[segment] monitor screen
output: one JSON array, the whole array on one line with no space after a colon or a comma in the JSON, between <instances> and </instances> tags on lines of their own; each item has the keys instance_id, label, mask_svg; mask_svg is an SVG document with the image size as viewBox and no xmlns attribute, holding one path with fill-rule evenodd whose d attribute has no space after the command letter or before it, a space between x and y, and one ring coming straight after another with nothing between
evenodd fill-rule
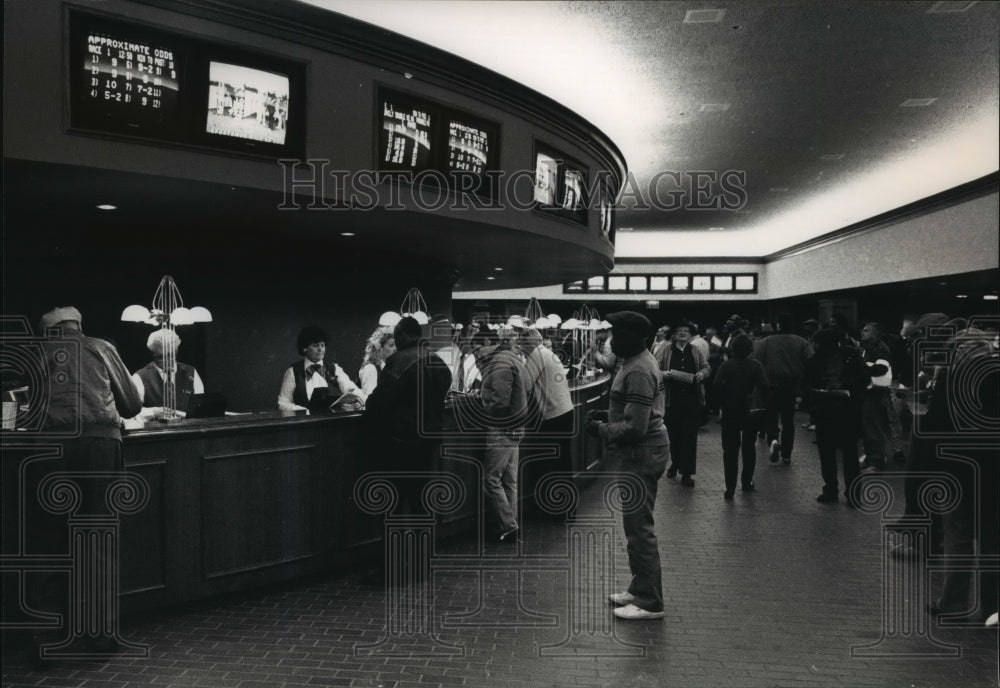
<instances>
[{"instance_id":1,"label":"monitor screen","mask_svg":"<svg viewBox=\"0 0 1000 688\"><path fill-rule=\"evenodd\" d=\"M432 135L436 115L431 106L408 97L382 90L380 99L381 125L379 140L380 160L380 170L403 170L422 171L432 168L432 155L435 142Z\"/></svg>"},{"instance_id":2,"label":"monitor screen","mask_svg":"<svg viewBox=\"0 0 1000 688\"><path fill-rule=\"evenodd\" d=\"M211 61L209 65L207 114L205 132L210 134L283 146L286 142L290 97L290 84L288 75L223 62Z\"/></svg>"},{"instance_id":3,"label":"monitor screen","mask_svg":"<svg viewBox=\"0 0 1000 688\"><path fill-rule=\"evenodd\" d=\"M74 22L71 31L71 121L74 126L116 133L167 138L175 136L181 123L181 90L183 86L183 65L187 57L184 41L147 29L100 18L86 16Z\"/></svg>"},{"instance_id":4,"label":"monitor screen","mask_svg":"<svg viewBox=\"0 0 1000 688\"><path fill-rule=\"evenodd\" d=\"M451 116L449 125L448 169L477 174L483 174L489 167L492 135L486 129L464 123Z\"/></svg>"},{"instance_id":5,"label":"monitor screen","mask_svg":"<svg viewBox=\"0 0 1000 688\"><path fill-rule=\"evenodd\" d=\"M534 196L534 200L542 206L554 206L556 202L556 197L558 174L558 164L555 158L545 153L539 152L536 156Z\"/></svg>"}]
</instances>

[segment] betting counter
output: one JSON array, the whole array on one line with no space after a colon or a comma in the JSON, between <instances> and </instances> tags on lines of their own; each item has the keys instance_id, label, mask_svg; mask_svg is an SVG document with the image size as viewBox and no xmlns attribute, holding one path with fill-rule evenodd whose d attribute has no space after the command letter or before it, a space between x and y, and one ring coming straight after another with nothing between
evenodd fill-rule
<instances>
[{"instance_id":1,"label":"betting counter","mask_svg":"<svg viewBox=\"0 0 1000 688\"><path fill-rule=\"evenodd\" d=\"M360 412L343 412L314 415L273 411L209 419L151 422L125 433L124 452L127 469L142 478L148 487L148 503L136 514L121 516L121 608L127 613L228 594L320 573L355 570L382 550L383 517L369 503L364 510L359 506L358 480L372 469L366 458ZM581 484L601 468L600 444L582 432L587 410L606 408L609 376L603 375L571 383L575 430L565 439L571 451L568 457L557 456L558 438L528 437L522 444L522 504L526 504L534 484L545 473L559 470ZM435 521L439 537L471 532L481 521L483 436L461 430L449 404L438 473L460 483L467 499Z\"/></svg>"}]
</instances>

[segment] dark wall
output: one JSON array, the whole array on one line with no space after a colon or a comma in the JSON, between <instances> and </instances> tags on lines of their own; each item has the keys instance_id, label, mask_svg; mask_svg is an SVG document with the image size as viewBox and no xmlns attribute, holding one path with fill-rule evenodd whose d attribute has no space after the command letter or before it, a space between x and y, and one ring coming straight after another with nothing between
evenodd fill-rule
<instances>
[{"instance_id":1,"label":"dark wall","mask_svg":"<svg viewBox=\"0 0 1000 688\"><path fill-rule=\"evenodd\" d=\"M187 306L205 305L213 314L214 322L178 328L182 341L178 359L197 366L209 391L223 392L232 411L274 409L283 370L298 357L294 341L302 325L318 324L329 332L328 351L349 375L356 376L367 339L384 310L398 310L409 288L420 287L431 313L451 314L451 284L430 266L418 268L392 254L331 254L320 241L292 241L234 249L231 253L205 255L194 249L190 254L175 250L158 255L152 239L146 251L118 251L112 246L96 247L85 242L75 243L54 231L6 228L4 315L25 316L36 333L40 315L54 306L71 304L82 310L85 334L114 340L131 371L150 361L144 344L152 328L143 324L120 322L121 311L130 304L150 306L159 280L168 273L174 278Z\"/></svg>"}]
</instances>

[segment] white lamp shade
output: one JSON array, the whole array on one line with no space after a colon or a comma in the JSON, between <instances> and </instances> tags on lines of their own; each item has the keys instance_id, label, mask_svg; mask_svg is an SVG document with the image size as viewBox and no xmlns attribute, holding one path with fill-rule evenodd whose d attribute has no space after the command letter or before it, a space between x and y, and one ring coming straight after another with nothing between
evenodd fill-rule
<instances>
[{"instance_id":1,"label":"white lamp shade","mask_svg":"<svg viewBox=\"0 0 1000 688\"><path fill-rule=\"evenodd\" d=\"M379 319L379 326L394 327L401 320L401 316L397 312L389 311L382 314Z\"/></svg>"},{"instance_id":2,"label":"white lamp shade","mask_svg":"<svg viewBox=\"0 0 1000 688\"><path fill-rule=\"evenodd\" d=\"M525 327L524 321L522 317L518 315L513 315L508 318L507 325L514 327L521 328Z\"/></svg>"},{"instance_id":3,"label":"white lamp shade","mask_svg":"<svg viewBox=\"0 0 1000 688\"><path fill-rule=\"evenodd\" d=\"M425 312L420 309L412 314L412 317L421 325L425 325L429 323L429 318Z\"/></svg>"},{"instance_id":4,"label":"white lamp shade","mask_svg":"<svg viewBox=\"0 0 1000 688\"><path fill-rule=\"evenodd\" d=\"M600 325L601 329L609 329L613 326L612 325L611 323L605 320L601 320Z\"/></svg>"},{"instance_id":5,"label":"white lamp shade","mask_svg":"<svg viewBox=\"0 0 1000 688\"><path fill-rule=\"evenodd\" d=\"M561 329L565 329L569 330L576 329L579 325L579 321L575 318L570 318L561 323Z\"/></svg>"},{"instance_id":6,"label":"white lamp shade","mask_svg":"<svg viewBox=\"0 0 1000 688\"><path fill-rule=\"evenodd\" d=\"M145 322L149 320L151 316L149 309L140 305L130 305L124 309L121 315L121 321L128 322Z\"/></svg>"},{"instance_id":7,"label":"white lamp shade","mask_svg":"<svg viewBox=\"0 0 1000 688\"><path fill-rule=\"evenodd\" d=\"M552 313L554 314L549 314L545 317L553 323L558 324L562 322L561 318L558 314Z\"/></svg>"},{"instance_id":8,"label":"white lamp shade","mask_svg":"<svg viewBox=\"0 0 1000 688\"><path fill-rule=\"evenodd\" d=\"M601 322L595 318L590 320L588 326L587 324L588 329L595 330L601 329Z\"/></svg>"},{"instance_id":9,"label":"white lamp shade","mask_svg":"<svg viewBox=\"0 0 1000 688\"><path fill-rule=\"evenodd\" d=\"M534 327L538 329L545 329L550 328L555 326L555 323L546 317L538 318L534 324Z\"/></svg>"},{"instance_id":10,"label":"white lamp shade","mask_svg":"<svg viewBox=\"0 0 1000 688\"><path fill-rule=\"evenodd\" d=\"M190 309L182 306L174 309L170 315L170 321L174 326L189 325L195 323Z\"/></svg>"},{"instance_id":11,"label":"white lamp shade","mask_svg":"<svg viewBox=\"0 0 1000 688\"><path fill-rule=\"evenodd\" d=\"M206 307L196 306L190 309L190 311L194 322L212 322L213 318L211 313Z\"/></svg>"}]
</instances>

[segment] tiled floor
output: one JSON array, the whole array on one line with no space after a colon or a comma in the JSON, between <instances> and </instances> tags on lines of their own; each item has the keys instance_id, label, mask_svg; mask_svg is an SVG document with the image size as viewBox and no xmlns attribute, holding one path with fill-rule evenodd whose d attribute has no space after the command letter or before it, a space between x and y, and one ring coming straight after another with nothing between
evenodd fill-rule
<instances>
[{"instance_id":1,"label":"tiled floor","mask_svg":"<svg viewBox=\"0 0 1000 688\"><path fill-rule=\"evenodd\" d=\"M520 547L479 546L469 541L441 543L430 562L434 573L430 587L408 586L390 593L349 576L307 581L286 589L219 601L183 612L127 621L124 636L149 647L149 657L64 663L38 673L22 657L10 652L4 659L4 686L193 686L247 688L314 686L390 687L421 686L674 686L683 687L860 686L913 687L998 685L997 632L979 627L942 628L925 615L918 583L921 567L912 562L901 567L883 554L881 516L845 506L816 504L821 482L813 435L801 430L792 465L771 465L763 455L757 471L757 492L724 503L718 426L713 421L700 434L698 485L692 489L663 478L656 511L668 615L663 621L616 622L602 597L627 585L625 545L620 526L605 505L602 481L585 487L573 522L524 521ZM884 479L901 495L901 478L889 473ZM898 593L899 615L882 603ZM940 586L940 573L929 574L932 591Z\"/></svg>"}]
</instances>

